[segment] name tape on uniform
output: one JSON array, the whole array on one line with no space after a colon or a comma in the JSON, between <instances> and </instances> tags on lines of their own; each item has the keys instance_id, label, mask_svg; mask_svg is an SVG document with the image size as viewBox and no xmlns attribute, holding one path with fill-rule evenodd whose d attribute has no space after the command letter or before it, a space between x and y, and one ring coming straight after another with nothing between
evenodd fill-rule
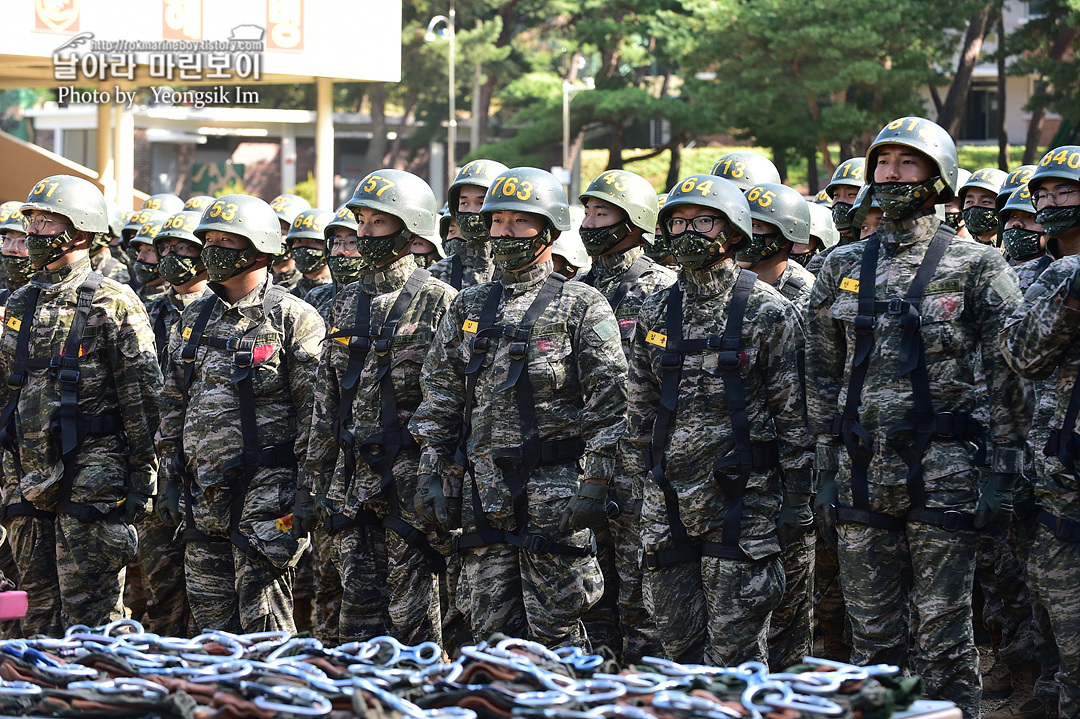
<instances>
[{"instance_id":1,"label":"name tape on uniform","mask_svg":"<svg viewBox=\"0 0 1080 719\"><path fill-rule=\"evenodd\" d=\"M651 331L647 334L646 341L648 343L653 344L662 348L666 348L667 336L655 331Z\"/></svg>"},{"instance_id":2,"label":"name tape on uniform","mask_svg":"<svg viewBox=\"0 0 1080 719\"><path fill-rule=\"evenodd\" d=\"M840 289L851 292L859 292L859 281L851 278L843 278L840 284Z\"/></svg>"}]
</instances>

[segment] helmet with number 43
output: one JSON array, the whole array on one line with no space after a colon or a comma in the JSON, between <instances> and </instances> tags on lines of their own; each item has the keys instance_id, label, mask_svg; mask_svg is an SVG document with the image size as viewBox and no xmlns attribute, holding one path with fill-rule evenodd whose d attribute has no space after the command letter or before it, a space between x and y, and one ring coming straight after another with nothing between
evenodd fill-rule
<instances>
[{"instance_id":1,"label":"helmet with number 43","mask_svg":"<svg viewBox=\"0 0 1080 719\"><path fill-rule=\"evenodd\" d=\"M752 228L749 206L745 195L733 182L714 175L699 174L687 177L672 188L659 214L659 223L665 240L669 245L677 262L689 270L705 269L736 253L748 244L752 235ZM723 216L724 226L714 238L690 226L677 233L672 232L668 222L676 208L688 205L715 210ZM730 246L724 251L724 244L731 242Z\"/></svg>"},{"instance_id":2,"label":"helmet with number 43","mask_svg":"<svg viewBox=\"0 0 1080 719\"><path fill-rule=\"evenodd\" d=\"M598 255L609 250L624 239L636 227L643 231L643 240L652 245L658 210L657 195L651 183L637 174L623 170L609 170L600 174L578 198L583 205L591 198L609 203L623 210L627 216L627 220L608 227L581 229L580 234L585 246L592 255Z\"/></svg>"}]
</instances>

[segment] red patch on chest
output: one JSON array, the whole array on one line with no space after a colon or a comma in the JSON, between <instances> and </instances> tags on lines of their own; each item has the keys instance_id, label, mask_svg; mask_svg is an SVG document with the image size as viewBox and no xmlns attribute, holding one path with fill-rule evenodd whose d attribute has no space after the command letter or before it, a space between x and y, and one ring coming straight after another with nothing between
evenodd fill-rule
<instances>
[{"instance_id":1,"label":"red patch on chest","mask_svg":"<svg viewBox=\"0 0 1080 719\"><path fill-rule=\"evenodd\" d=\"M258 364L266 361L272 357L276 349L275 345L269 344L256 346L253 351L253 363Z\"/></svg>"},{"instance_id":2,"label":"red patch on chest","mask_svg":"<svg viewBox=\"0 0 1080 719\"><path fill-rule=\"evenodd\" d=\"M535 343L536 348L539 353L544 353L550 349L553 344L552 340L546 339L537 339Z\"/></svg>"}]
</instances>

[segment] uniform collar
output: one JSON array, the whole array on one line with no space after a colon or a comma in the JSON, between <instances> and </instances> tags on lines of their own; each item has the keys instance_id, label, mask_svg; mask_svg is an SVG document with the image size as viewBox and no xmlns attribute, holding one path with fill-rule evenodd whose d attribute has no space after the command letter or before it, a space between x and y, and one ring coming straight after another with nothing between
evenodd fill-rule
<instances>
[{"instance_id":1,"label":"uniform collar","mask_svg":"<svg viewBox=\"0 0 1080 719\"><path fill-rule=\"evenodd\" d=\"M479 242L463 241L460 246L458 254L472 258L486 261L492 260L493 254L490 241Z\"/></svg>"},{"instance_id":2,"label":"uniform collar","mask_svg":"<svg viewBox=\"0 0 1080 719\"><path fill-rule=\"evenodd\" d=\"M897 248L909 246L921 240L928 241L934 237L941 223L933 207L921 211L913 216L897 222L890 221L887 217L883 217L877 233L884 244Z\"/></svg>"},{"instance_id":3,"label":"uniform collar","mask_svg":"<svg viewBox=\"0 0 1080 719\"><path fill-rule=\"evenodd\" d=\"M716 265L704 270L691 270L684 268L679 271L679 280L680 286L686 294L707 297L719 295L733 287L741 269L732 259L725 259Z\"/></svg>"},{"instance_id":4,"label":"uniform collar","mask_svg":"<svg viewBox=\"0 0 1080 719\"><path fill-rule=\"evenodd\" d=\"M402 288L413 272L417 269L417 265L411 253L385 267L376 269L374 268L366 270L359 279L362 289L367 293L374 296L396 291Z\"/></svg>"},{"instance_id":5,"label":"uniform collar","mask_svg":"<svg viewBox=\"0 0 1080 719\"><path fill-rule=\"evenodd\" d=\"M31 282L46 288L58 285L81 283L90 273L92 269L89 257L85 256L75 262L64 266L54 271L49 271L45 269L39 270L33 277Z\"/></svg>"},{"instance_id":6,"label":"uniform collar","mask_svg":"<svg viewBox=\"0 0 1080 719\"><path fill-rule=\"evenodd\" d=\"M623 251L610 255L592 258L592 267L597 275L611 275L620 274L628 270L639 257L643 256L644 251L638 244Z\"/></svg>"},{"instance_id":7,"label":"uniform collar","mask_svg":"<svg viewBox=\"0 0 1080 719\"><path fill-rule=\"evenodd\" d=\"M517 290L523 290L542 282L550 275L554 268L553 261L549 260L516 272L512 272L504 270L500 280L505 287Z\"/></svg>"}]
</instances>

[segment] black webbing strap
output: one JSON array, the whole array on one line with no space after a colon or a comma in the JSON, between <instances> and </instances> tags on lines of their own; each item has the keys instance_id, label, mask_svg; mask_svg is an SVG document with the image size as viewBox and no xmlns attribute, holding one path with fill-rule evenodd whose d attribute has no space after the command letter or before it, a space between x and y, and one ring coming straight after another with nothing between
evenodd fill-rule
<instances>
[{"instance_id":1,"label":"black webbing strap","mask_svg":"<svg viewBox=\"0 0 1080 719\"><path fill-rule=\"evenodd\" d=\"M1041 510L1039 514L1038 521L1049 529L1058 540L1071 543L1080 543L1080 521L1056 516L1045 510Z\"/></svg>"},{"instance_id":2,"label":"black webbing strap","mask_svg":"<svg viewBox=\"0 0 1080 719\"><path fill-rule=\"evenodd\" d=\"M362 289L357 295L357 303L353 327L330 333L326 339L335 340L348 337L348 347L349 357L341 383L342 390L340 396L335 431L345 470L347 483L351 483L355 473L355 438L350 428L352 407L358 388L360 376L372 344L370 320L371 295Z\"/></svg>"},{"instance_id":3,"label":"black webbing strap","mask_svg":"<svg viewBox=\"0 0 1080 719\"><path fill-rule=\"evenodd\" d=\"M246 495L252 480L260 467L267 468L291 467L297 464L292 441L270 446L262 446L259 438L253 377L254 351L258 336L269 319L273 309L289 290L281 285L272 284L267 290L263 301L261 318L250 327L239 339L237 348L233 356L234 368L231 382L237 391L243 449L242 454L225 463L222 468L223 473L232 475L230 482L231 503L230 514L230 541L249 558L261 557L251 546L249 540L238 531ZM287 352L283 346L280 351Z\"/></svg>"},{"instance_id":4,"label":"black webbing strap","mask_svg":"<svg viewBox=\"0 0 1080 719\"><path fill-rule=\"evenodd\" d=\"M159 357L166 351L169 339L169 328L166 320L167 314L171 310L171 305L167 299L163 299L162 306L154 322L153 329L156 349Z\"/></svg>"},{"instance_id":5,"label":"black webbing strap","mask_svg":"<svg viewBox=\"0 0 1080 719\"><path fill-rule=\"evenodd\" d=\"M574 547L557 541L547 535L528 532L528 513L527 482L538 466L575 463L584 451L584 442L578 437L541 442L532 384L526 367L532 328L561 291L567 279L552 271L517 325L493 326L502 292L502 282L495 282L484 304L471 347L472 352L466 371L466 431L469 431L475 388L485 354L492 350L491 337L501 337L509 340L508 353L510 360L507 379L495 392L513 389L521 426L522 442L518 447L498 449L493 458L510 492L515 524L514 531L494 530L483 510L472 464L465 460L472 485L472 498L476 531L457 537L454 548L461 549L505 543L533 552L571 556L588 556L595 553L595 547ZM465 434L459 449L459 458L465 453Z\"/></svg>"},{"instance_id":6,"label":"black webbing strap","mask_svg":"<svg viewBox=\"0 0 1080 719\"><path fill-rule=\"evenodd\" d=\"M1049 456L1055 456L1072 476L1080 489L1080 441L1080 435L1075 430L1075 426L1080 413L1080 372L1078 372L1072 390L1061 427L1053 429L1044 448L1044 455Z\"/></svg>"},{"instance_id":7,"label":"black webbing strap","mask_svg":"<svg viewBox=\"0 0 1080 719\"><path fill-rule=\"evenodd\" d=\"M461 290L463 283L463 263L458 253L456 253L450 257L451 271L449 284L456 290Z\"/></svg>"},{"instance_id":8,"label":"black webbing strap","mask_svg":"<svg viewBox=\"0 0 1080 719\"><path fill-rule=\"evenodd\" d=\"M373 348L376 354L376 380L380 394L380 432L366 439L360 444L359 453L372 470L380 475L380 493L388 505L388 515L383 521L384 526L398 535L412 548L421 554L435 573L445 571L445 560L429 543L425 534L402 519L396 479L394 475L394 464L400 451L405 448L419 449L407 426L402 425L399 415L391 369L393 339L400 319L412 304L423 285L432 275L425 269L417 268L411 274L399 293L381 325L372 325L370 333L374 340ZM353 476L346 481L351 485ZM348 496L349 486L344 494Z\"/></svg>"},{"instance_id":9,"label":"black webbing strap","mask_svg":"<svg viewBox=\"0 0 1080 719\"><path fill-rule=\"evenodd\" d=\"M795 300L806 286L805 281L800 277L792 275L780 290L782 295L789 300Z\"/></svg>"},{"instance_id":10,"label":"black webbing strap","mask_svg":"<svg viewBox=\"0 0 1080 719\"><path fill-rule=\"evenodd\" d=\"M779 451L775 441L759 445L752 445L744 389L740 372L748 359L741 348L742 327L746 309L757 275L743 268L739 273L725 312L726 320L723 334L692 340L682 340L682 292L677 282L670 288L665 327L667 339L659 362L662 370L660 408L654 421L652 443L650 448L653 479L663 492L673 548L669 549L647 550L644 554L644 566L651 571L709 556L745 561L751 560L739 546L744 505L743 496L751 472L774 470L779 464ZM735 447L734 451L714 464L714 475L724 496L727 507L722 523L721 542L692 541L680 516L678 495L665 473L665 455L677 404L682 363L686 352L717 351Z\"/></svg>"},{"instance_id":11,"label":"black webbing strap","mask_svg":"<svg viewBox=\"0 0 1080 719\"><path fill-rule=\"evenodd\" d=\"M206 298L194 325L190 328L185 345L181 349L180 358L184 363L184 369L183 388L186 406L191 385L193 381L194 364L199 346L203 343L205 329L214 310L218 303L218 296L214 294Z\"/></svg>"},{"instance_id":12,"label":"black webbing strap","mask_svg":"<svg viewBox=\"0 0 1080 719\"><path fill-rule=\"evenodd\" d=\"M24 309L16 341L16 346L11 371L7 379L9 399L0 417L0 448L11 452L18 475L22 475L20 447L17 422L18 404L22 389L28 380L27 367L29 337L35 315L41 287L30 284L24 296Z\"/></svg>"},{"instance_id":13,"label":"black webbing strap","mask_svg":"<svg viewBox=\"0 0 1080 719\"><path fill-rule=\"evenodd\" d=\"M466 385L461 437L456 453L455 460L460 466L471 468L466 449L466 444L471 432L471 423L472 413L475 402L475 390L484 361L492 347L492 341L501 336L502 328L494 326L503 292L503 284L497 280L492 286L481 310L480 316L476 322L476 331L470 343L470 356L465 371Z\"/></svg>"},{"instance_id":14,"label":"black webbing strap","mask_svg":"<svg viewBox=\"0 0 1080 719\"><path fill-rule=\"evenodd\" d=\"M623 273L619 285L609 303L613 312L617 312L618 308L634 285L640 278L654 263L645 254L636 259L632 265ZM594 266L581 280L584 284L595 287L598 279L597 270Z\"/></svg>"}]
</instances>

